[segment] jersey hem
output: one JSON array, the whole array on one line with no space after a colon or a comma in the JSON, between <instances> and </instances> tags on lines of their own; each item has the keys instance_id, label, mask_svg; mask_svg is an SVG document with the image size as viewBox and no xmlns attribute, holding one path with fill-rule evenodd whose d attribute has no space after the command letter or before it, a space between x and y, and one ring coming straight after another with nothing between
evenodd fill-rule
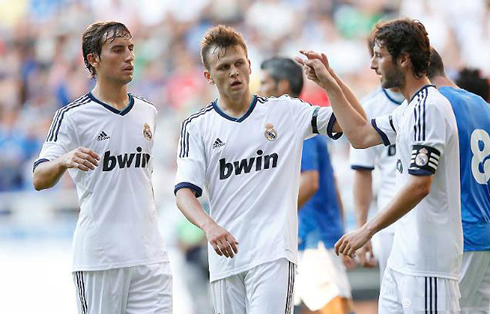
<instances>
[{"instance_id":1,"label":"jersey hem","mask_svg":"<svg viewBox=\"0 0 490 314\"><path fill-rule=\"evenodd\" d=\"M417 277L433 277L449 279L454 280L459 280L459 274L452 275L452 274L434 272L414 271L409 271L401 269L388 265L387 267L391 268L394 271L402 274L405 275Z\"/></svg>"},{"instance_id":2,"label":"jersey hem","mask_svg":"<svg viewBox=\"0 0 490 314\"><path fill-rule=\"evenodd\" d=\"M236 268L230 271L222 273L214 274L214 275L210 273L210 283L219 280L230 277L249 270L262 264L268 263L271 262L284 258L293 263L297 265L298 265L298 261L297 258L293 258L292 256L287 256L287 254L286 254L279 256L268 259L266 259L238 268Z\"/></svg>"},{"instance_id":3,"label":"jersey hem","mask_svg":"<svg viewBox=\"0 0 490 314\"><path fill-rule=\"evenodd\" d=\"M72 272L79 271L103 271L113 269L131 267L135 266L148 265L156 264L165 262L169 262L169 258L167 253L165 253L165 256L157 259L145 260L139 261L135 261L120 263L116 263L100 265L90 265L72 266Z\"/></svg>"}]
</instances>

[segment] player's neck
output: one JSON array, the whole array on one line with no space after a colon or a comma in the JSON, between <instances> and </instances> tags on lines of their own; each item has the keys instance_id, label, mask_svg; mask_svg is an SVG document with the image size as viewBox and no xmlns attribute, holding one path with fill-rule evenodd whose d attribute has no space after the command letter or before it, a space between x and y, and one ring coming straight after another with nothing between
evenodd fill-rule
<instances>
[{"instance_id":1,"label":"player's neck","mask_svg":"<svg viewBox=\"0 0 490 314\"><path fill-rule=\"evenodd\" d=\"M400 87L400 91L407 101L410 102L410 101L415 94L416 93L423 87L432 83L429 80L425 75L421 78L416 78L415 76L411 75L407 75L406 79L405 84L404 86Z\"/></svg>"},{"instance_id":2,"label":"player's neck","mask_svg":"<svg viewBox=\"0 0 490 314\"><path fill-rule=\"evenodd\" d=\"M129 103L129 98L127 94L127 85L116 85L108 83L101 81L97 81L96 85L92 91L92 93L96 98L105 103L113 107L118 110L122 110L126 108Z\"/></svg>"},{"instance_id":3,"label":"player's neck","mask_svg":"<svg viewBox=\"0 0 490 314\"><path fill-rule=\"evenodd\" d=\"M431 79L431 82L436 85L437 88L444 87L450 87L459 88L455 83L445 76L436 76Z\"/></svg>"},{"instance_id":4,"label":"player's neck","mask_svg":"<svg viewBox=\"0 0 490 314\"><path fill-rule=\"evenodd\" d=\"M221 95L218 101L218 104L221 110L231 117L238 118L243 116L248 110L253 99L253 94L249 91L245 93L240 98L236 99L231 98Z\"/></svg>"}]
</instances>

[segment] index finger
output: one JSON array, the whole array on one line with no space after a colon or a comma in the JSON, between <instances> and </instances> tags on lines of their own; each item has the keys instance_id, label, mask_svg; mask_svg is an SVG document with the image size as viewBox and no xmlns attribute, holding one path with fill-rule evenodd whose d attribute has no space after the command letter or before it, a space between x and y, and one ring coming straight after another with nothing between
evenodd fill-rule
<instances>
[{"instance_id":1,"label":"index finger","mask_svg":"<svg viewBox=\"0 0 490 314\"><path fill-rule=\"evenodd\" d=\"M295 56L295 61L302 65L303 66L305 65L304 60L302 58L297 56L296 58Z\"/></svg>"},{"instance_id":2,"label":"index finger","mask_svg":"<svg viewBox=\"0 0 490 314\"><path fill-rule=\"evenodd\" d=\"M301 50L299 51L309 59L320 59L321 61L322 57L321 54L318 53L314 51L310 50Z\"/></svg>"},{"instance_id":3,"label":"index finger","mask_svg":"<svg viewBox=\"0 0 490 314\"><path fill-rule=\"evenodd\" d=\"M88 148L82 147L80 147L80 150L85 153L98 160L100 160L100 159L99 155L92 150Z\"/></svg>"}]
</instances>

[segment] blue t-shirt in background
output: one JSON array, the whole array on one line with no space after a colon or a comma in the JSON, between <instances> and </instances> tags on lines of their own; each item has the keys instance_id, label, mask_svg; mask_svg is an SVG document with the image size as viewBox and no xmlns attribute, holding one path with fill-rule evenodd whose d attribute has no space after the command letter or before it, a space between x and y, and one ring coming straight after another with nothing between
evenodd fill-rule
<instances>
[{"instance_id":1,"label":"blue t-shirt in background","mask_svg":"<svg viewBox=\"0 0 490 314\"><path fill-rule=\"evenodd\" d=\"M319 175L319 189L312 197L299 211L299 250L303 250L306 248L316 248L321 240L326 248L333 248L334 245L343 234L343 228L337 199L335 189L333 171L331 164L327 146L326 138L320 135L304 141L303 147L301 167L301 172L308 171L318 171Z\"/></svg>"},{"instance_id":2,"label":"blue t-shirt in background","mask_svg":"<svg viewBox=\"0 0 490 314\"><path fill-rule=\"evenodd\" d=\"M464 251L475 251L490 250L490 105L479 96L462 89L450 87L440 87L440 91L450 102L456 117L458 129L460 155L461 197L462 222L464 237Z\"/></svg>"}]
</instances>

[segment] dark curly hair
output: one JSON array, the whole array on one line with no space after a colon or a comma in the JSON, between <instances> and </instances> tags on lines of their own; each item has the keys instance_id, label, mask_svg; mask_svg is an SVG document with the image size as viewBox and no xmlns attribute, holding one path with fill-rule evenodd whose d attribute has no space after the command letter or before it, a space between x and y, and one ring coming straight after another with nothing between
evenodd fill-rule
<instances>
[{"instance_id":1,"label":"dark curly hair","mask_svg":"<svg viewBox=\"0 0 490 314\"><path fill-rule=\"evenodd\" d=\"M428 69L430 57L430 43L427 32L423 24L417 20L406 19L398 19L376 25L376 29L374 35L374 41L381 47L386 47L392 58L394 63L400 55L405 53L410 57L415 77L420 78L428 73Z\"/></svg>"},{"instance_id":2,"label":"dark curly hair","mask_svg":"<svg viewBox=\"0 0 490 314\"><path fill-rule=\"evenodd\" d=\"M86 66L90 73L91 77L95 79L97 74L95 68L88 62L88 55L91 54L100 57L102 47L105 42L112 42L114 39L119 37L132 38L131 33L125 25L119 22L110 21L108 22L100 22L94 23L88 26L82 35L82 49L85 66Z\"/></svg>"}]
</instances>

